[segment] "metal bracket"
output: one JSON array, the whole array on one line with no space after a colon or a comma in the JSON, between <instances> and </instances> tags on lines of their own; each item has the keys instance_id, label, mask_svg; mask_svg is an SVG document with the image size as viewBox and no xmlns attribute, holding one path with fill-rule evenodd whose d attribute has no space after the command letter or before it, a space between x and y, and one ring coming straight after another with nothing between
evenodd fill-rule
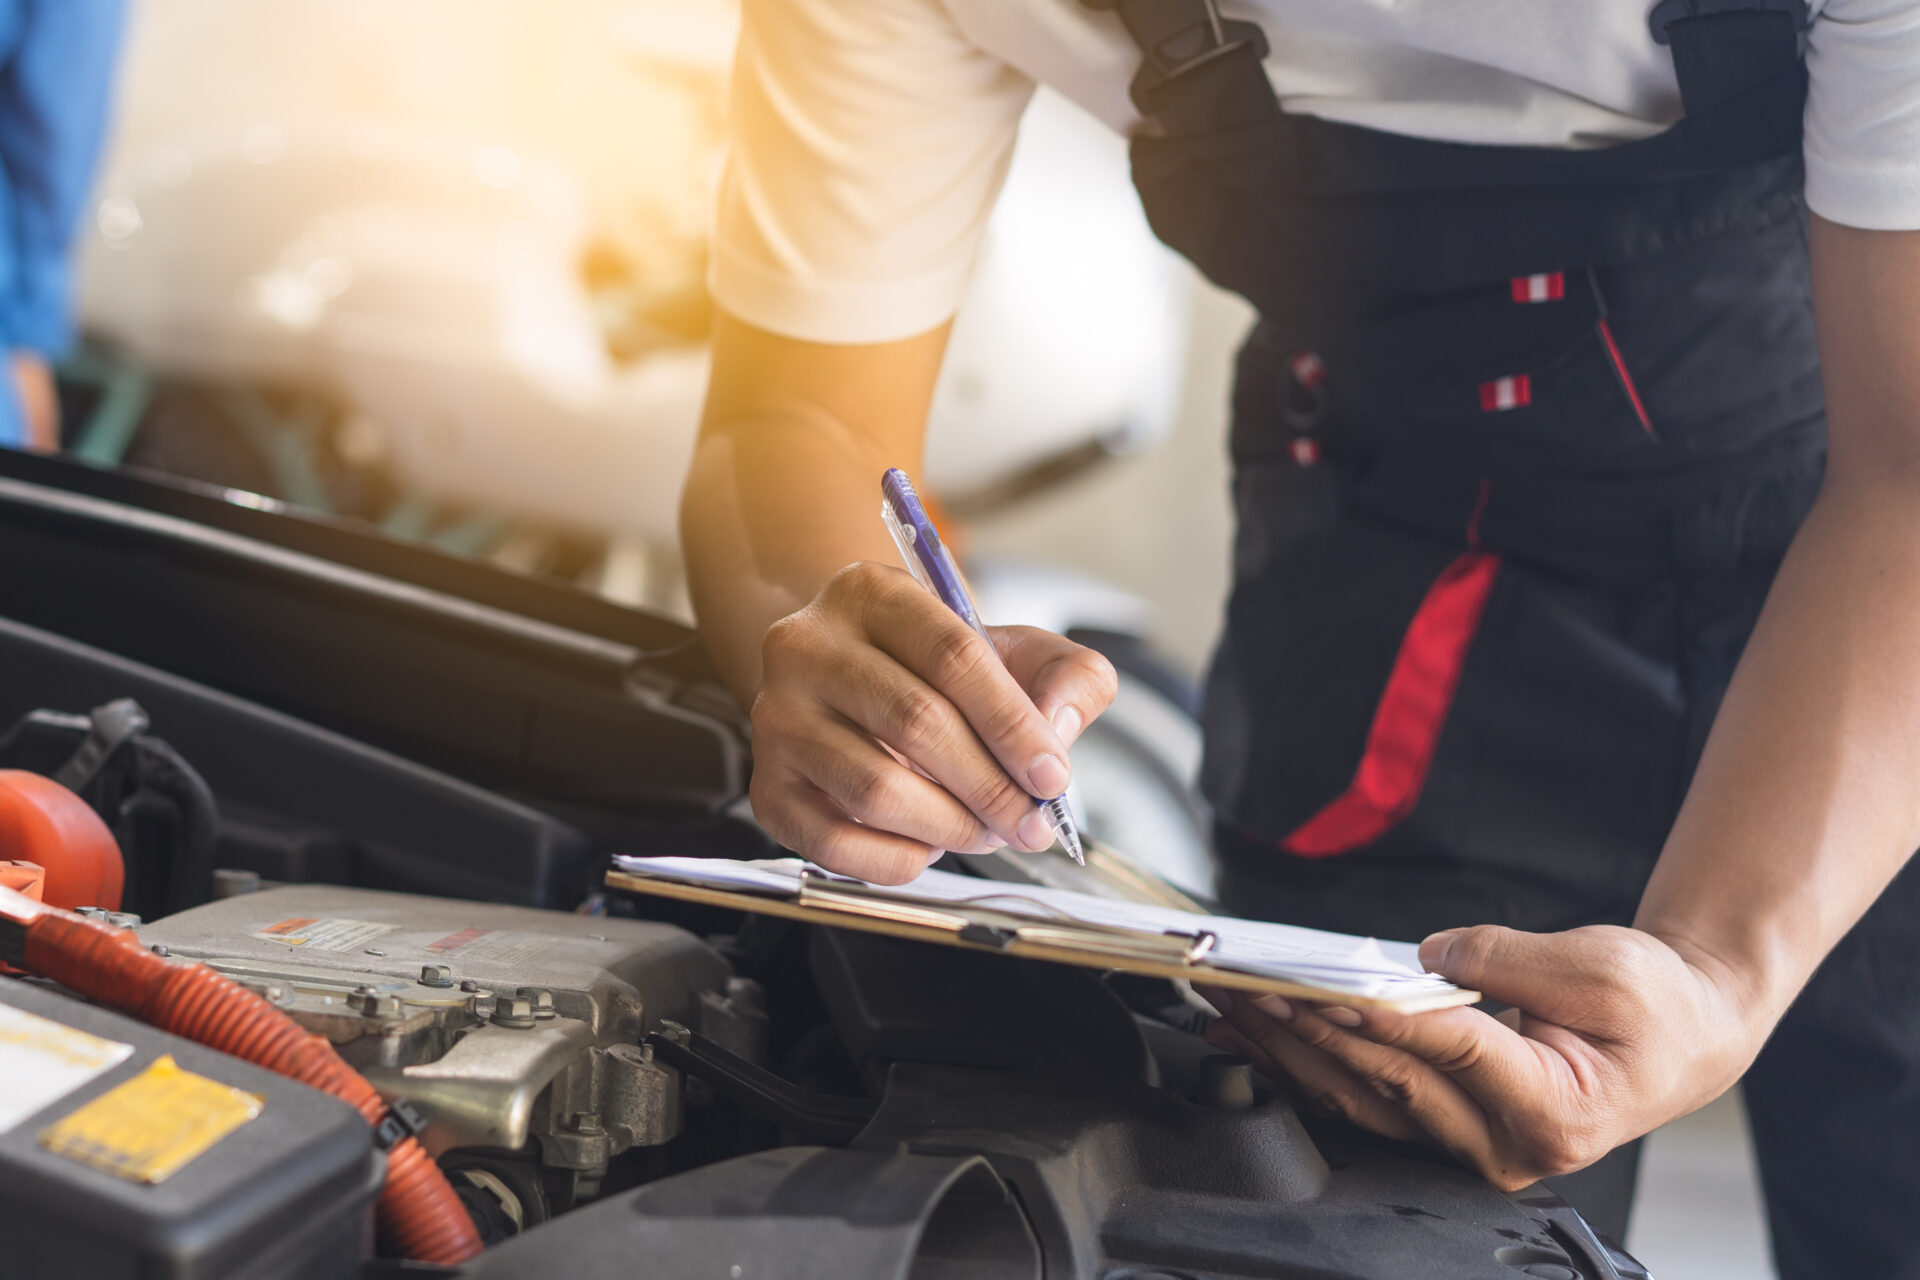
<instances>
[{"instance_id":1,"label":"metal bracket","mask_svg":"<svg viewBox=\"0 0 1920 1280\"><path fill-rule=\"evenodd\" d=\"M84 791L123 744L147 730L150 723L145 711L132 698L120 698L94 709L88 714L89 726L86 736L74 754L53 775L54 781L76 793Z\"/></svg>"}]
</instances>

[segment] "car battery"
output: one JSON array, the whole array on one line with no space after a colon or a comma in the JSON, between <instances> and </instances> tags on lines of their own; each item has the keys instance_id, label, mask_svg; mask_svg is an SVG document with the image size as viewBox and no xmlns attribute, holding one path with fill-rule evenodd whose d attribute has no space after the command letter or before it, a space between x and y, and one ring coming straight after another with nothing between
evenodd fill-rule
<instances>
[{"instance_id":1,"label":"car battery","mask_svg":"<svg viewBox=\"0 0 1920 1280\"><path fill-rule=\"evenodd\" d=\"M372 1254L373 1205L385 1172L368 1124L346 1103L245 1062L159 1031L33 982L0 977L0 1276L17 1280L350 1280Z\"/></svg>"}]
</instances>

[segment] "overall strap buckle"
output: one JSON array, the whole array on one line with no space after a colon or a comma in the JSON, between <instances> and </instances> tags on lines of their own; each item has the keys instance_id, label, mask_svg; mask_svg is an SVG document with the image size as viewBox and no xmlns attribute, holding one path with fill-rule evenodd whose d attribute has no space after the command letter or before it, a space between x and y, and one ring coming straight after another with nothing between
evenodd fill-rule
<instances>
[{"instance_id":1,"label":"overall strap buckle","mask_svg":"<svg viewBox=\"0 0 1920 1280\"><path fill-rule=\"evenodd\" d=\"M1806 0L1661 0L1650 12L1648 22L1653 39L1662 46L1670 43L1669 26L1674 22L1686 19L1742 13L1781 12L1791 17L1796 32L1805 32L1811 25L1810 7Z\"/></svg>"},{"instance_id":2,"label":"overall strap buckle","mask_svg":"<svg viewBox=\"0 0 1920 1280\"><path fill-rule=\"evenodd\" d=\"M1660 0L1648 18L1653 39L1670 46L1685 119L1679 124L1694 151L1705 157L1764 159L1798 153L1801 147L1801 119L1807 81L1803 52L1811 15L1808 0Z\"/></svg>"},{"instance_id":3,"label":"overall strap buckle","mask_svg":"<svg viewBox=\"0 0 1920 1280\"><path fill-rule=\"evenodd\" d=\"M1222 19L1215 0L1082 0L1088 8L1115 11L1144 58L1131 90L1137 103L1164 86L1240 50L1250 49L1256 66L1270 51L1264 31L1254 22Z\"/></svg>"}]
</instances>

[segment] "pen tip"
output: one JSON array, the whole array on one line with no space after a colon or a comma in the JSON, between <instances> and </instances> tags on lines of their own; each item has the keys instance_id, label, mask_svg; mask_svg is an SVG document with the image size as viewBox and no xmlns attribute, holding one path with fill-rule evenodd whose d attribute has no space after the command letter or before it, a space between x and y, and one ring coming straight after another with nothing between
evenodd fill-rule
<instances>
[{"instance_id":1,"label":"pen tip","mask_svg":"<svg viewBox=\"0 0 1920 1280\"><path fill-rule=\"evenodd\" d=\"M1048 810L1055 836L1064 851L1080 866L1086 866L1082 841L1065 802L1065 797L1061 796L1041 803Z\"/></svg>"}]
</instances>

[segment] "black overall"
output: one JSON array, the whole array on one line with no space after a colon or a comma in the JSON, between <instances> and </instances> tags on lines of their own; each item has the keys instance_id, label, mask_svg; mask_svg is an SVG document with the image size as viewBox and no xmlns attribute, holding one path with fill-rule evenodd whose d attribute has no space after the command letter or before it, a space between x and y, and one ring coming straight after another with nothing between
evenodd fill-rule
<instances>
[{"instance_id":1,"label":"black overall","mask_svg":"<svg viewBox=\"0 0 1920 1280\"><path fill-rule=\"evenodd\" d=\"M1652 24L1672 45L1686 116L1663 135L1587 152L1436 143L1282 113L1260 63L1265 40L1251 24L1220 21L1209 0L1088 0L1117 11L1145 55L1132 92L1148 123L1133 144L1134 177L1155 232L1261 315L1240 356L1234 406L1235 586L1207 694L1205 787L1217 815L1226 905L1249 914L1401 938L1484 921L1539 931L1630 920L1770 581L1821 483L1826 429L1811 306L1800 149L1805 80L1798 0L1669 0ZM1920 1276L1920 872L1911 865L1814 977L1744 1081L1783 1276Z\"/></svg>"}]
</instances>

